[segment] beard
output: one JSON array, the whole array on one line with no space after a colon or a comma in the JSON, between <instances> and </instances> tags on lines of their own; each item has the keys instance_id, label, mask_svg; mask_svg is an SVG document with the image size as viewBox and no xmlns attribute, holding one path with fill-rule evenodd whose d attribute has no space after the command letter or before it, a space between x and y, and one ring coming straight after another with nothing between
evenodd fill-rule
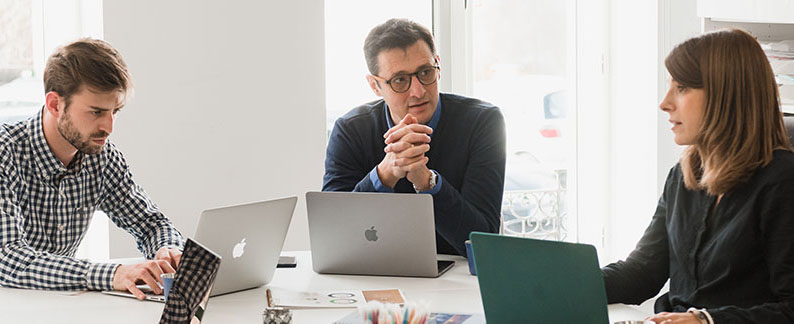
<instances>
[{"instance_id":1,"label":"beard","mask_svg":"<svg viewBox=\"0 0 794 324\"><path fill-rule=\"evenodd\" d=\"M82 135L72 122L69 114L64 110L63 118L58 123L57 128L62 137L65 139L80 152L86 154L97 154L101 152L104 146L105 145L97 145L91 142L91 139L96 138L103 138L110 135L103 131L99 131L85 138Z\"/></svg>"}]
</instances>

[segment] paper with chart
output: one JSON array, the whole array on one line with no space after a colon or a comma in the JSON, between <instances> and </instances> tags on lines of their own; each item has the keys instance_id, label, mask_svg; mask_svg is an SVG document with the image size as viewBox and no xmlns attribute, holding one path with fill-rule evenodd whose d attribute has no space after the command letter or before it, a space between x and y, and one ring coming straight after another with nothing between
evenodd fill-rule
<instances>
[{"instance_id":1,"label":"paper with chart","mask_svg":"<svg viewBox=\"0 0 794 324\"><path fill-rule=\"evenodd\" d=\"M275 288L270 288L273 296L273 303L278 306L293 308L354 308L373 300L377 300L383 303L405 304L405 299L403 293L398 289L347 290L309 291L293 291L285 289Z\"/></svg>"}]
</instances>

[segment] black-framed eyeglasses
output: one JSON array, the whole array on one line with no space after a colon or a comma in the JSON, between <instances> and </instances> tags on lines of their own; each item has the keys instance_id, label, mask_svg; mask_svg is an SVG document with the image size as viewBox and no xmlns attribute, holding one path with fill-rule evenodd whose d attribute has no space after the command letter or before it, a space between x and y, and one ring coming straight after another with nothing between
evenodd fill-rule
<instances>
[{"instance_id":1,"label":"black-framed eyeglasses","mask_svg":"<svg viewBox=\"0 0 794 324\"><path fill-rule=\"evenodd\" d=\"M435 65L433 66L425 67L413 73L407 74L399 74L387 80L376 75L372 76L376 78L382 80L391 87L394 92L399 93L405 93L411 86L414 75L422 85L430 85L437 81L438 72L441 66Z\"/></svg>"}]
</instances>

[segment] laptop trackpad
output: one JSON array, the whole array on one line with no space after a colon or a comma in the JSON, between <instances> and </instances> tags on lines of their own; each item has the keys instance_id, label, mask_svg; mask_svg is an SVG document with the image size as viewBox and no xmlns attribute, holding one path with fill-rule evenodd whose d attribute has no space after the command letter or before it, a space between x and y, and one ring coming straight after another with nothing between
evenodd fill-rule
<instances>
[{"instance_id":1,"label":"laptop trackpad","mask_svg":"<svg viewBox=\"0 0 794 324\"><path fill-rule=\"evenodd\" d=\"M444 273L453 267L455 263L455 261L440 260L437 261L438 271L438 276L442 275Z\"/></svg>"}]
</instances>

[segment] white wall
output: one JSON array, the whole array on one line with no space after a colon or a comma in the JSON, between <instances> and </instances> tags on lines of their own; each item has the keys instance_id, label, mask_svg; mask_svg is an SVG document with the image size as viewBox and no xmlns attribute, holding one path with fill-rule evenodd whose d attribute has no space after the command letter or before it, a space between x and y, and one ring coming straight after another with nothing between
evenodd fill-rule
<instances>
[{"instance_id":1,"label":"white wall","mask_svg":"<svg viewBox=\"0 0 794 324\"><path fill-rule=\"evenodd\" d=\"M624 259L633 248L650 221L656 202L657 153L656 149L657 101L657 13L656 2L623 0L612 0L611 5L610 34L610 103L612 114L611 132L612 144L612 216L608 218L605 233L605 246L610 259Z\"/></svg>"},{"instance_id":2,"label":"white wall","mask_svg":"<svg viewBox=\"0 0 794 324\"><path fill-rule=\"evenodd\" d=\"M104 38L121 52L130 68L135 86L135 94L117 120L112 139L125 154L137 180L182 233L190 237L194 234L200 212L208 208L293 195L300 197L284 250L309 249L304 192L321 189L324 155L325 133L323 1L252 1L230 2L217 0L197 1L139 1L105 1L104 6ZM110 257L139 256L131 236L118 230L111 223Z\"/></svg>"},{"instance_id":3,"label":"white wall","mask_svg":"<svg viewBox=\"0 0 794 324\"><path fill-rule=\"evenodd\" d=\"M608 220L605 234L606 248L610 261L626 258L633 249L650 222L669 170L677 161L683 148L674 143L668 120L669 116L657 107L666 92L667 82L663 60L674 46L682 41L699 33L700 21L696 16L696 2L688 0L660 0L653 2L612 0L611 35L611 100L613 119L613 199L612 215Z\"/></svg>"},{"instance_id":4,"label":"white wall","mask_svg":"<svg viewBox=\"0 0 794 324\"><path fill-rule=\"evenodd\" d=\"M678 44L689 38L696 36L701 33L701 21L696 12L697 2L689 0L659 0L659 31L658 88L657 92L658 102L662 100L669 86L668 73L664 65L664 60L672 49ZM669 170L677 163L684 148L685 147L675 144L668 113L657 110L657 159L658 163L657 172L657 196L661 196Z\"/></svg>"}]
</instances>

